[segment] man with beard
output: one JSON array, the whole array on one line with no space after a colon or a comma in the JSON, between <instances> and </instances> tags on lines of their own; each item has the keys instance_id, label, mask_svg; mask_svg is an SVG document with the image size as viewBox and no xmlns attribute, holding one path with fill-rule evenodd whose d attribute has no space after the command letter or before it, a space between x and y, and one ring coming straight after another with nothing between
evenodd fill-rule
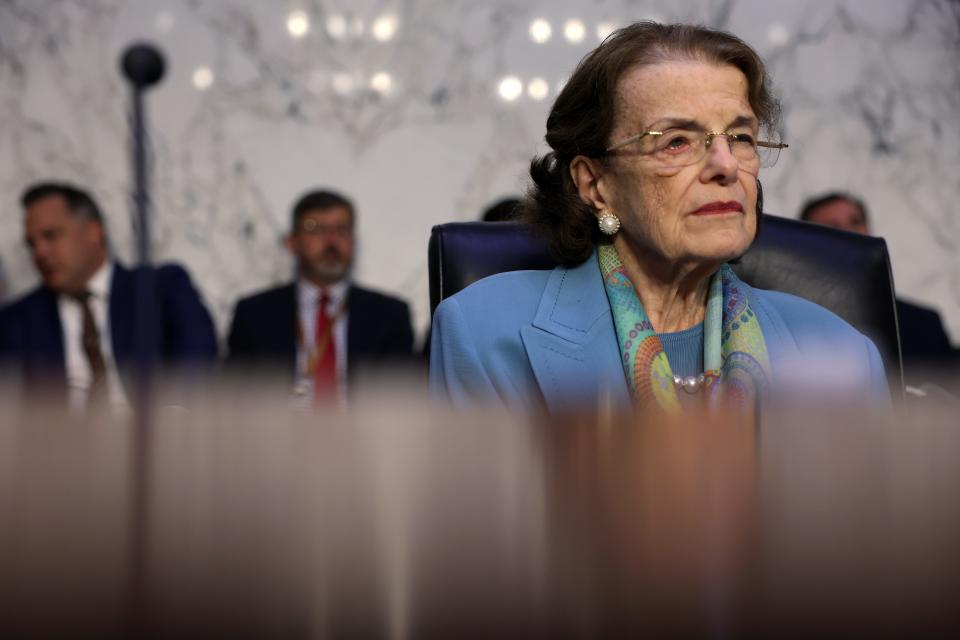
<instances>
[{"instance_id":1,"label":"man with beard","mask_svg":"<svg viewBox=\"0 0 960 640\"><path fill-rule=\"evenodd\" d=\"M343 398L359 372L381 365L406 363L410 360L413 340L409 309L404 301L353 285L349 277L355 250L355 208L346 197L331 191L313 191L301 197L292 211L292 227L285 244L297 262L297 278L295 282L256 294L237 302L228 340L230 368L235 372L260 373L264 366L279 368L298 395L320 398Z\"/></svg>"}]
</instances>

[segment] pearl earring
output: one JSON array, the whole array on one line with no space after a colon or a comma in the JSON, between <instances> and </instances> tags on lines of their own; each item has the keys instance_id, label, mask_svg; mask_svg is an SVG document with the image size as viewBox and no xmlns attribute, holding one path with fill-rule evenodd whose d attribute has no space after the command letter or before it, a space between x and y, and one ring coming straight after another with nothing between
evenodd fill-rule
<instances>
[{"instance_id":1,"label":"pearl earring","mask_svg":"<svg viewBox=\"0 0 960 640\"><path fill-rule=\"evenodd\" d=\"M601 232L608 236L612 236L617 233L621 225L619 218L611 212L607 211L602 214L598 219L599 228Z\"/></svg>"}]
</instances>

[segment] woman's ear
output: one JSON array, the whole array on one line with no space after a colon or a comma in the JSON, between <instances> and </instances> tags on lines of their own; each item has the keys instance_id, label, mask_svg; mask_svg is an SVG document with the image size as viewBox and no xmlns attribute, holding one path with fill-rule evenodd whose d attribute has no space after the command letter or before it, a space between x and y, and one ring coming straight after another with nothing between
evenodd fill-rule
<instances>
[{"instance_id":1,"label":"woman's ear","mask_svg":"<svg viewBox=\"0 0 960 640\"><path fill-rule=\"evenodd\" d=\"M611 206L605 199L600 184L604 176L601 164L598 160L581 155L577 155L570 163L570 176L577 188L578 193L581 199L595 208L598 212L608 210Z\"/></svg>"}]
</instances>

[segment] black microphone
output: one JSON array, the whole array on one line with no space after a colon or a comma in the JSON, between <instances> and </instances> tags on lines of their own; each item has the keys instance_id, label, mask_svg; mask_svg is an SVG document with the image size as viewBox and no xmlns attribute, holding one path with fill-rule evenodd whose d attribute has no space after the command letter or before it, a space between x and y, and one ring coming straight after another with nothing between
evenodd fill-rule
<instances>
[{"instance_id":1,"label":"black microphone","mask_svg":"<svg viewBox=\"0 0 960 640\"><path fill-rule=\"evenodd\" d=\"M133 328L137 381L134 406L138 432L142 434L149 430L152 369L160 361L158 317L159 313L155 272L151 265L151 226L149 184L148 135L144 94L147 89L159 82L164 75L165 61L158 48L146 42L134 42L121 55L120 69L130 85L130 112L132 197L134 230L138 268L135 273L135 310Z\"/></svg>"},{"instance_id":2,"label":"black microphone","mask_svg":"<svg viewBox=\"0 0 960 640\"><path fill-rule=\"evenodd\" d=\"M147 601L147 559L148 499L150 492L153 370L162 357L158 337L160 333L158 318L161 310L157 292L156 272L150 265L150 227L149 166L147 156L147 131L144 98L145 90L159 82L164 75L165 61L158 48L145 42L130 44L120 59L120 69L130 84L131 163L133 183L132 196L138 263L134 278L135 299L133 325L133 348L136 377L133 396L134 422L133 446L132 507L129 511L129 551L127 587L131 613L128 617L126 635L137 637L149 634L144 608Z\"/></svg>"},{"instance_id":3,"label":"black microphone","mask_svg":"<svg viewBox=\"0 0 960 640\"><path fill-rule=\"evenodd\" d=\"M138 89L144 89L158 82L163 76L165 69L165 60L158 48L151 44L143 42L133 44L126 49L121 60L121 69L128 80Z\"/></svg>"}]
</instances>

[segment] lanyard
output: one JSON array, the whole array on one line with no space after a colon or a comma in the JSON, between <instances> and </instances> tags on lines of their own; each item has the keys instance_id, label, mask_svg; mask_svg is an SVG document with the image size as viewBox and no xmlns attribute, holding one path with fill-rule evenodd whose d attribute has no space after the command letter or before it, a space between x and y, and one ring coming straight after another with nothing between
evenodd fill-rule
<instances>
[{"instance_id":1,"label":"lanyard","mask_svg":"<svg viewBox=\"0 0 960 640\"><path fill-rule=\"evenodd\" d=\"M301 313L297 314L296 336L298 345L306 354L306 374L312 376L317 363L325 352L331 342L333 330L337 323L347 311L347 305L345 300L328 319L328 324L326 330L319 336L318 336L313 348L309 348L305 339L305 333Z\"/></svg>"}]
</instances>

